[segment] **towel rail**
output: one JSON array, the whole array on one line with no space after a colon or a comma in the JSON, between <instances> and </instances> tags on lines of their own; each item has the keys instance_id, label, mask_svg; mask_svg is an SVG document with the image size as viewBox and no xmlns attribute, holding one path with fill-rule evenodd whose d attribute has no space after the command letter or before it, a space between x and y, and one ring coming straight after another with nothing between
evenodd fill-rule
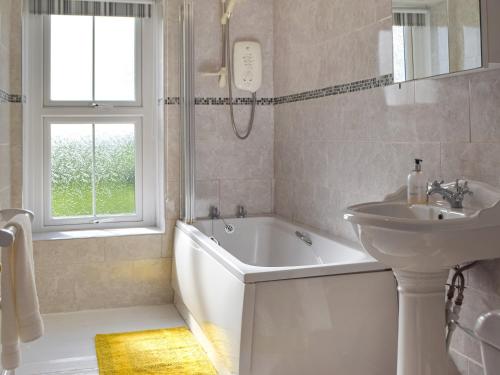
<instances>
[{"instance_id":1,"label":"towel rail","mask_svg":"<svg viewBox=\"0 0 500 375\"><path fill-rule=\"evenodd\" d=\"M17 227L12 225L8 225L0 230L0 247L9 247L14 243L17 232ZM21 209L5 209L0 211L0 221L8 221L18 214L27 214L30 216L30 220L33 221L34 215L32 211ZM2 370L0 375L15 375L15 370ZM0 304L1 307L1 301Z\"/></svg>"},{"instance_id":2,"label":"towel rail","mask_svg":"<svg viewBox=\"0 0 500 375\"><path fill-rule=\"evenodd\" d=\"M15 239L17 232L17 228L11 225L0 229L0 247L8 247L12 245ZM34 218L34 214L31 211L23 209L6 209L4 210L0 210L0 221L9 221L13 217L18 214L28 214L32 222Z\"/></svg>"}]
</instances>

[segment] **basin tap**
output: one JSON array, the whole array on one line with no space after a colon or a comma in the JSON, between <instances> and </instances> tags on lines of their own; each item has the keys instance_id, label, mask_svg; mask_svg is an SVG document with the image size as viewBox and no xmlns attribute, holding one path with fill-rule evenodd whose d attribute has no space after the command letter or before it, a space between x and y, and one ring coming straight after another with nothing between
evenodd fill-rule
<instances>
[{"instance_id":1,"label":"basin tap","mask_svg":"<svg viewBox=\"0 0 500 375\"><path fill-rule=\"evenodd\" d=\"M457 179L453 189L446 188L441 185L445 182L444 181L438 182L439 181L434 181L429 188L427 194L428 199L432 194L439 194L450 204L451 208L459 209L463 208L463 201L466 195L472 195L473 193L469 189L467 180L461 185L459 180Z\"/></svg>"}]
</instances>

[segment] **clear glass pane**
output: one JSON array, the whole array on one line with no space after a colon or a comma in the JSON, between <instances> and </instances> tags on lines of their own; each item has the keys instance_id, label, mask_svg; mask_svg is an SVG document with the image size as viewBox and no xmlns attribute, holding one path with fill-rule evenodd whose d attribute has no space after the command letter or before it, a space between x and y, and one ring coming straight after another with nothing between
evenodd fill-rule
<instances>
[{"instance_id":1,"label":"clear glass pane","mask_svg":"<svg viewBox=\"0 0 500 375\"><path fill-rule=\"evenodd\" d=\"M130 123L124 123L120 124L95 124L95 131L96 195L96 214L99 216L105 215L128 214L132 214L136 212L135 197L135 158L136 154L135 145L135 125Z\"/></svg>"},{"instance_id":2,"label":"clear glass pane","mask_svg":"<svg viewBox=\"0 0 500 375\"><path fill-rule=\"evenodd\" d=\"M92 44L92 17L86 16L73 16L53 15L51 19L50 83L50 98L54 101L92 101L92 52L93 49Z\"/></svg>"},{"instance_id":3,"label":"clear glass pane","mask_svg":"<svg viewBox=\"0 0 500 375\"><path fill-rule=\"evenodd\" d=\"M52 217L64 217L93 216L92 193L92 172L93 168L92 151L92 124L51 124L51 171Z\"/></svg>"},{"instance_id":4,"label":"clear glass pane","mask_svg":"<svg viewBox=\"0 0 500 375\"><path fill-rule=\"evenodd\" d=\"M100 101L135 101L135 19L130 17L95 17L95 100Z\"/></svg>"}]
</instances>

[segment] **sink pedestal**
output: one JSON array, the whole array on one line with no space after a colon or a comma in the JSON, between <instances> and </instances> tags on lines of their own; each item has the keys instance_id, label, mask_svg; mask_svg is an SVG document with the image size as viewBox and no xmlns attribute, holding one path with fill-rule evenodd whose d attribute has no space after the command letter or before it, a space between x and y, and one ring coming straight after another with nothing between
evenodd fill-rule
<instances>
[{"instance_id":1,"label":"sink pedestal","mask_svg":"<svg viewBox=\"0 0 500 375\"><path fill-rule=\"evenodd\" d=\"M442 271L434 273L425 273L405 271L393 269L398 282L399 302L398 360L397 367L397 375L442 375L447 373L447 357L445 331L445 287L448 277L449 271Z\"/></svg>"}]
</instances>

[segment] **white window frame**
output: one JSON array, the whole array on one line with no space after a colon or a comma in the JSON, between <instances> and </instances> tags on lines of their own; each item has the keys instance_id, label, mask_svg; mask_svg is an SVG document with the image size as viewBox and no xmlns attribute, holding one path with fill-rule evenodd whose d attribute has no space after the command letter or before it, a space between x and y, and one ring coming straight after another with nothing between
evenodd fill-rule
<instances>
[{"instance_id":1,"label":"white window frame","mask_svg":"<svg viewBox=\"0 0 500 375\"><path fill-rule=\"evenodd\" d=\"M48 92L44 84L44 75L46 52L44 48L44 39L48 36L43 32L47 25L43 15L25 14L23 34L23 91L26 95L26 103L23 107L23 206L35 212L34 232L59 232L69 230L88 230L132 228L155 228L164 232L164 145L163 112L164 108L163 87L163 32L161 2L156 2L152 5L153 15L151 19L137 19L141 24L140 53L136 54L141 60L135 65L140 68L141 85L136 84L137 102L54 102L46 101ZM54 121L67 123L85 120L86 123L96 123L125 121L136 123L136 158L136 202L139 206L135 217L126 217L119 215L108 215L97 221L79 218L64 222L64 219L50 218L50 163L50 144L47 137L47 124Z\"/></svg>"},{"instance_id":2,"label":"white window frame","mask_svg":"<svg viewBox=\"0 0 500 375\"><path fill-rule=\"evenodd\" d=\"M87 107L99 105L119 107L130 106L142 106L142 58L143 53L142 46L142 21L136 17L135 28L135 90L135 101L100 101L96 100L84 101L54 101L50 99L50 91L51 73L50 64L51 60L50 51L51 46L50 29L50 16L45 15L43 18L43 41L44 49L43 53L44 79L43 85L44 89L44 107L59 107L63 106L74 107L86 106ZM93 68L92 75L94 80L93 85L93 97L95 94L95 68L93 63ZM95 53L95 41L93 37L93 50ZM93 28L95 33L95 22ZM95 59L95 54L93 58Z\"/></svg>"},{"instance_id":3,"label":"white window frame","mask_svg":"<svg viewBox=\"0 0 500 375\"><path fill-rule=\"evenodd\" d=\"M111 218L115 223L136 222L141 222L143 218L143 208L142 167L143 163L142 158L143 154L142 149L142 122L140 118L126 117L105 117L101 118L95 117L89 118L61 117L47 118L44 118L44 164L43 185L46 199L44 201L44 221L47 226L55 226L85 224L96 224L96 221L107 221ZM99 124L114 123L123 123L133 123L135 131L135 195L136 199L135 204L135 214L129 215L119 214L100 216L96 215L92 217L88 216L70 217L52 217L51 212L52 193L51 184L51 130L50 128L52 124L76 124L82 124L95 123ZM93 211L95 211L95 190L93 193Z\"/></svg>"}]
</instances>

